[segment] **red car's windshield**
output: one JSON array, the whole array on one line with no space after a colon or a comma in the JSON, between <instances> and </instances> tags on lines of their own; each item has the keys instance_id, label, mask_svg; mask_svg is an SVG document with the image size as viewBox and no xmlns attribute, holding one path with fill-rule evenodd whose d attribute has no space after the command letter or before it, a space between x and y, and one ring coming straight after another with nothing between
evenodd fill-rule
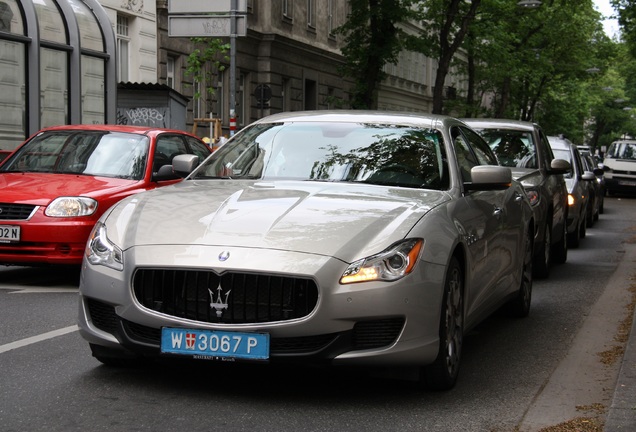
<instances>
[{"instance_id":1,"label":"red car's windshield","mask_svg":"<svg viewBox=\"0 0 636 432\"><path fill-rule=\"evenodd\" d=\"M0 168L0 172L33 172L79 174L139 180L143 178L147 161L149 145L149 138L143 135L112 132L78 131L56 131L39 134L22 147Z\"/></svg>"}]
</instances>

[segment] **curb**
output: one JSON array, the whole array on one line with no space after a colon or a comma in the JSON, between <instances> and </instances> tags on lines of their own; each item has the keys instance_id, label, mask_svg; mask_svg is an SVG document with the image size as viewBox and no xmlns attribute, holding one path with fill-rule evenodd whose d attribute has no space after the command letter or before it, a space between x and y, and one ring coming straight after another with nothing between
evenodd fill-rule
<instances>
[{"instance_id":1,"label":"curb","mask_svg":"<svg viewBox=\"0 0 636 432\"><path fill-rule=\"evenodd\" d=\"M632 325L626 345L615 389L610 407L609 406L605 421L604 432L613 432L636 431L636 317L633 316ZM636 245L626 245L626 255L620 265L625 265L627 280L631 281L634 274L629 273L636 273L635 258Z\"/></svg>"}]
</instances>

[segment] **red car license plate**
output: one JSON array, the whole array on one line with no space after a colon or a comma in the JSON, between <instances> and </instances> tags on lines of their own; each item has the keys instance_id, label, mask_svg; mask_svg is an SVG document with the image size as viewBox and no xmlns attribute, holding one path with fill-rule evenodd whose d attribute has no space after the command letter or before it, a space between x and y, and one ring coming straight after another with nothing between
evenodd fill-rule
<instances>
[{"instance_id":1,"label":"red car license plate","mask_svg":"<svg viewBox=\"0 0 636 432\"><path fill-rule=\"evenodd\" d=\"M0 225L0 242L16 242L20 240L20 227L18 226L4 225Z\"/></svg>"}]
</instances>

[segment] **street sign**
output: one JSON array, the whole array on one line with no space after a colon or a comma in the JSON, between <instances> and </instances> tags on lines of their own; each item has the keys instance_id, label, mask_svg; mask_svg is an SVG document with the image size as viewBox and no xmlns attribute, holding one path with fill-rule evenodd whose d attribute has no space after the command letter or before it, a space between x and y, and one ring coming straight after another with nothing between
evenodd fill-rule
<instances>
[{"instance_id":1,"label":"street sign","mask_svg":"<svg viewBox=\"0 0 636 432\"><path fill-rule=\"evenodd\" d=\"M231 4L232 0L168 0L168 14L185 14L208 13L218 13L222 12L229 13L231 10ZM245 13L247 12L247 0L237 0L237 8L236 12Z\"/></svg>"},{"instance_id":2,"label":"street sign","mask_svg":"<svg viewBox=\"0 0 636 432\"><path fill-rule=\"evenodd\" d=\"M196 15L178 15L178 16L168 16L168 33L170 37L227 37L231 36L231 16L227 15L220 16ZM246 20L245 16L236 16L236 36L246 36L247 30Z\"/></svg>"},{"instance_id":3,"label":"street sign","mask_svg":"<svg viewBox=\"0 0 636 432\"><path fill-rule=\"evenodd\" d=\"M267 103L271 99L272 95L271 87L265 84L259 84L256 88L254 92L254 96L256 97L258 103L261 104Z\"/></svg>"}]
</instances>

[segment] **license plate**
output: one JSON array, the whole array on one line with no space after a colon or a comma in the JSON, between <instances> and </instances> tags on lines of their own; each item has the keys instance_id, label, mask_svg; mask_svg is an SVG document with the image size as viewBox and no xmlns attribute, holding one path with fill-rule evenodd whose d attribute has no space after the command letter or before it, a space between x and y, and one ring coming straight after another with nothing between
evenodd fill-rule
<instances>
[{"instance_id":1,"label":"license plate","mask_svg":"<svg viewBox=\"0 0 636 432\"><path fill-rule=\"evenodd\" d=\"M618 184L622 186L636 186L636 181L618 181Z\"/></svg>"},{"instance_id":2,"label":"license plate","mask_svg":"<svg viewBox=\"0 0 636 432\"><path fill-rule=\"evenodd\" d=\"M0 225L0 242L16 242L20 240L20 227L18 226L4 225Z\"/></svg>"},{"instance_id":3,"label":"license plate","mask_svg":"<svg viewBox=\"0 0 636 432\"><path fill-rule=\"evenodd\" d=\"M186 355L197 358L216 360L232 359L265 360L269 359L269 334L263 333L237 332L215 331L195 329L171 328L163 327L162 331L161 352L171 354Z\"/></svg>"}]
</instances>

